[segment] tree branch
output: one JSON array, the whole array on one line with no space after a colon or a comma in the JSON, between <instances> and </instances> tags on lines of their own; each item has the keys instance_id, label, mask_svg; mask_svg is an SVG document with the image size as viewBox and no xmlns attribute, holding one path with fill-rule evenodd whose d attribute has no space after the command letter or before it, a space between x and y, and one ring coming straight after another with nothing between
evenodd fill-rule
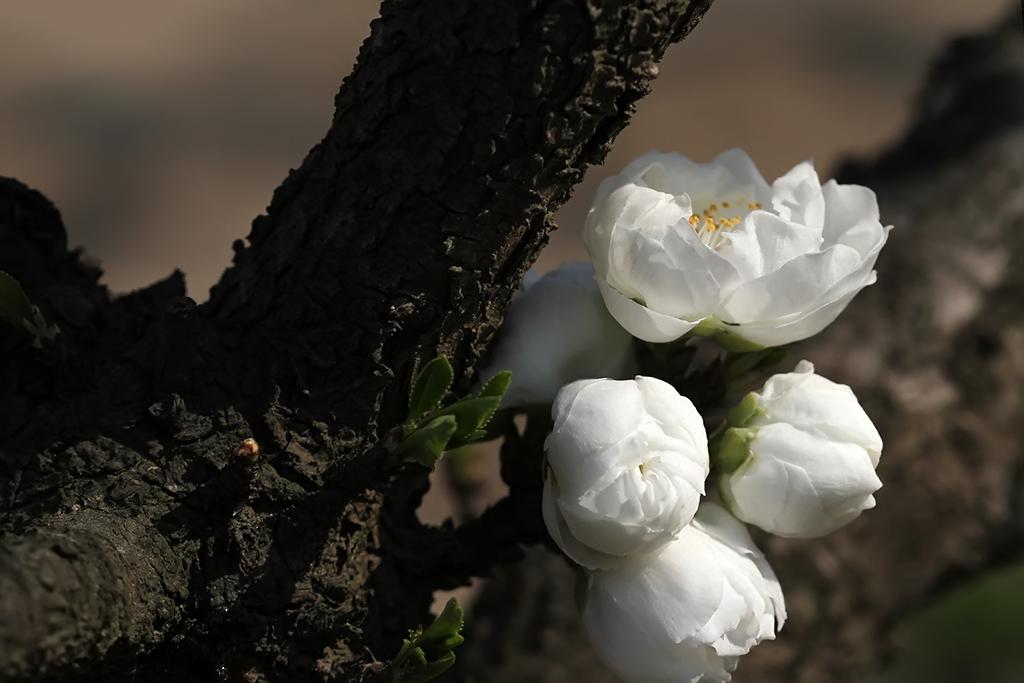
<instances>
[{"instance_id":1,"label":"tree branch","mask_svg":"<svg viewBox=\"0 0 1024 683\"><path fill-rule=\"evenodd\" d=\"M499 323L510 295L546 240L551 215L566 199L589 165L600 161L657 72L656 64L669 44L685 36L711 3L707 0L508 0L482 3L475 0L406 0L385 2L353 73L342 86L333 123L325 138L276 193L268 212L254 223L249 246L238 248L234 266L213 290L210 309L223 329L233 331L231 356L244 366L231 373L281 385L286 401L306 396L314 406L345 406L343 424L360 433L369 423L394 424L404 406L404 391L418 355L449 354L466 377Z\"/></svg>"},{"instance_id":2,"label":"tree branch","mask_svg":"<svg viewBox=\"0 0 1024 683\"><path fill-rule=\"evenodd\" d=\"M553 228L550 217L590 164L600 160L656 73L656 60L697 22L711 0L387 0L338 98L335 119L325 138L283 184L203 308L185 300L180 274L114 302L63 244L64 231L50 204L24 187L0 184L0 244L15 244L0 260L25 266L16 273L36 299L54 279L72 285L66 300L94 302L62 365L49 364L24 345L13 345L0 368L31 368L3 376L0 473L0 587L22 592L18 599L0 601L0 678L64 681L80 678L171 680L369 680L379 674L409 628L425 620L432 591L515 554L519 533L494 536L470 528L432 532L461 551L464 562L444 568L403 551L396 539L425 533L413 514L426 481L421 473L385 471L381 436L403 417L409 378L418 360L442 352L453 358L464 388L522 275ZM234 455L245 438L257 438L264 454L252 465ZM45 226L52 249L35 259L27 235ZM4 211L5 191L35 213ZM484 523L525 505L519 499L486 516ZM58 322L73 320L56 296Z\"/></svg>"}]
</instances>

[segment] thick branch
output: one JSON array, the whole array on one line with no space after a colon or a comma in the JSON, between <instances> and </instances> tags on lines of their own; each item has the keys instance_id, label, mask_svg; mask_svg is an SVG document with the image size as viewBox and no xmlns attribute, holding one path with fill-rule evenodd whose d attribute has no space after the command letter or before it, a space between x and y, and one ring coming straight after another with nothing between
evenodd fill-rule
<instances>
[{"instance_id":1,"label":"thick branch","mask_svg":"<svg viewBox=\"0 0 1024 683\"><path fill-rule=\"evenodd\" d=\"M588 165L599 162L657 72L656 63L668 46L686 34L708 7L711 0L392 0L385 2L353 72L339 92L334 123L324 139L277 192L267 214L255 221L248 247L239 247L233 267L212 292L211 309L225 329L234 330L231 356L244 366L237 373L281 385L288 400L308 390L316 406L345 406L341 423L360 432L370 423L393 424L402 406L407 379L417 354L446 353L468 372L501 320L507 301L553 227L548 216L565 201Z\"/></svg>"},{"instance_id":2,"label":"thick branch","mask_svg":"<svg viewBox=\"0 0 1024 683\"><path fill-rule=\"evenodd\" d=\"M0 536L0 596L4 596L0 618L0 669L6 678L21 675L29 678L74 664L82 652L103 653L125 647L151 646L164 638L166 628L179 620L188 592L188 576L163 536L137 521L95 511L90 511L52 521L47 527L22 536Z\"/></svg>"},{"instance_id":3,"label":"thick branch","mask_svg":"<svg viewBox=\"0 0 1024 683\"><path fill-rule=\"evenodd\" d=\"M206 306L195 311L176 276L110 304L102 290L66 365L36 372L44 363L22 347L5 362L33 370L4 376L4 397L16 419L0 423L0 530L14 538L0 557L0 586L22 591L20 599L0 601L0 679L66 680L108 670L154 680L357 680L375 676L409 627L423 620L433 591L508 556L521 535L491 536L484 525L439 534L465 555L456 568L419 567L393 540L422 531L412 512L425 480L381 472L380 434L402 417L409 376L419 356L446 352L463 372L463 384L551 227L550 216L628 120L667 45L687 34L711 0L388 0L341 92L333 123L325 138L280 188ZM29 259L21 276L34 297L47 282L46 270L68 256L62 243L50 260ZM235 461L236 448L248 436L260 440L264 455L249 468ZM34 227L0 213L0 243ZM32 195L42 224L60 227L51 206ZM96 284L79 277L74 283L91 302ZM524 503L514 500L485 519L494 520ZM146 595L117 590L122 578ZM84 599L86 587L105 599ZM62 617L46 619L50 606Z\"/></svg>"}]
</instances>

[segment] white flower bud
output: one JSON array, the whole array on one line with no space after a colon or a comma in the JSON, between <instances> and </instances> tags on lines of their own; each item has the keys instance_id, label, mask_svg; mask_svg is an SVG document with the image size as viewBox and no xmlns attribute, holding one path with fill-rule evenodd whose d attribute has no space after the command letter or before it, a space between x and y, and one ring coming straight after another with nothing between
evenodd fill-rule
<instances>
[{"instance_id":1,"label":"white flower bud","mask_svg":"<svg viewBox=\"0 0 1024 683\"><path fill-rule=\"evenodd\" d=\"M716 461L721 470L720 491L734 514L742 520L780 536L802 538L820 537L842 527L876 504L873 493L883 486L875 472L882 450L882 439L850 388L814 374L811 363L803 360L792 373L774 375L767 381L761 393L752 392L730 415L730 427L714 445Z\"/></svg>"},{"instance_id":2,"label":"white flower bud","mask_svg":"<svg viewBox=\"0 0 1024 683\"><path fill-rule=\"evenodd\" d=\"M608 314L595 281L591 263L570 263L562 266L529 285L513 301L507 313L488 369L479 374L484 381L502 370L512 371L512 381L502 403L504 407L551 403L560 388L571 381L588 377L626 378L635 374L636 368L632 337Z\"/></svg>"},{"instance_id":3,"label":"white flower bud","mask_svg":"<svg viewBox=\"0 0 1024 683\"><path fill-rule=\"evenodd\" d=\"M716 336L728 347L778 346L812 336L831 323L862 288L876 281L873 266L889 232L880 222L876 195L867 188L830 181L822 186L810 162L803 162L769 186L744 151L730 149L708 164L694 163L682 155L653 153L641 157L601 185L586 221L584 235L609 312L633 335L649 342L668 342L690 332Z\"/></svg>"},{"instance_id":4,"label":"white flower bud","mask_svg":"<svg viewBox=\"0 0 1024 683\"><path fill-rule=\"evenodd\" d=\"M588 568L608 568L621 562L625 556L654 551L678 533L695 515L709 469L707 437L702 419L691 402L662 380L638 376L633 380L590 379L570 383L559 392L551 409L555 425L545 444L549 470L543 494L543 517L553 539L572 560Z\"/></svg>"},{"instance_id":5,"label":"white flower bud","mask_svg":"<svg viewBox=\"0 0 1024 683\"><path fill-rule=\"evenodd\" d=\"M613 570L592 572L588 577L582 613L583 623L599 657L628 683L688 683L729 681L738 659L760 641L774 639L776 629L781 629L787 617L782 590L770 566L743 526L717 505L704 501L694 521L656 555L635 557Z\"/></svg>"}]
</instances>

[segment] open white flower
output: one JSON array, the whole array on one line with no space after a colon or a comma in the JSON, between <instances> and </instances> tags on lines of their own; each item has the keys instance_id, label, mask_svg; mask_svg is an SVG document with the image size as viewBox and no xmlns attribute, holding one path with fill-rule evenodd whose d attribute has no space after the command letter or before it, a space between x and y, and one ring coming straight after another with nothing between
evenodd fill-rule
<instances>
[{"instance_id":1,"label":"open white flower","mask_svg":"<svg viewBox=\"0 0 1024 683\"><path fill-rule=\"evenodd\" d=\"M810 161L801 163L769 186L744 151L731 149L707 164L695 163L679 154L652 153L641 157L601 184L586 221L584 236L609 311L632 335L650 342L669 342L693 330L736 345L777 346L812 336L831 323L862 288L876 281L873 266L889 232L880 222L876 197L869 188L830 181L822 185Z\"/></svg>"},{"instance_id":2,"label":"open white flower","mask_svg":"<svg viewBox=\"0 0 1024 683\"><path fill-rule=\"evenodd\" d=\"M480 375L483 381L501 370L511 370L512 381L501 403L506 407L551 403L560 388L571 381L588 377L624 378L634 376L636 369L632 337L608 314L595 281L593 265L589 263L570 263L557 268L526 287L513 301L506 315L495 350L488 366Z\"/></svg>"},{"instance_id":3,"label":"open white flower","mask_svg":"<svg viewBox=\"0 0 1024 683\"><path fill-rule=\"evenodd\" d=\"M561 389L552 407L554 427L545 444L549 470L543 493L543 518L553 539L571 559L588 568L607 568L622 562L626 556L656 550L689 523L695 514L709 469L707 437L702 419L691 402L663 381L647 376L624 381L597 379L577 381Z\"/></svg>"},{"instance_id":4,"label":"open white flower","mask_svg":"<svg viewBox=\"0 0 1024 683\"><path fill-rule=\"evenodd\" d=\"M743 526L720 507L705 501L692 524L655 556L637 557L612 570L589 573L581 618L598 655L628 683L688 683L729 681L738 659L760 641L773 639L786 620L783 593L773 571Z\"/></svg>"},{"instance_id":5,"label":"open white flower","mask_svg":"<svg viewBox=\"0 0 1024 683\"><path fill-rule=\"evenodd\" d=\"M724 471L719 483L722 496L737 517L779 536L806 538L823 536L851 522L864 510L875 506L874 492L883 486L876 474L882 448L882 438L848 386L835 383L813 372L813 365L803 360L794 372L775 375L767 381L761 393L752 392L730 415L730 427L715 443L716 462Z\"/></svg>"}]
</instances>

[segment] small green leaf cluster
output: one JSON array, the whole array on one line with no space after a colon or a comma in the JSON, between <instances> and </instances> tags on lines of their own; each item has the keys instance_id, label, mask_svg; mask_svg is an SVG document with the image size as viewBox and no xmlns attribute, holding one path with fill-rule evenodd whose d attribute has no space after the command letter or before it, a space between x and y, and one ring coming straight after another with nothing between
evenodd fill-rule
<instances>
[{"instance_id":1,"label":"small green leaf cluster","mask_svg":"<svg viewBox=\"0 0 1024 683\"><path fill-rule=\"evenodd\" d=\"M402 428L403 438L396 451L407 462L415 462L432 469L445 451L463 446L483 438L486 434L485 428L495 413L511 380L511 372L500 372L490 379L478 394L460 399L444 406L443 402L454 380L454 372L447 358L442 355L429 362L415 379L410 396L409 415Z\"/></svg>"},{"instance_id":2,"label":"small green leaf cluster","mask_svg":"<svg viewBox=\"0 0 1024 683\"><path fill-rule=\"evenodd\" d=\"M463 627L463 612L456 599L451 598L439 616L425 629L417 629L411 632L393 662L392 667L396 680L418 683L435 679L451 667L455 660L455 655L452 650L464 641L461 631Z\"/></svg>"},{"instance_id":3,"label":"small green leaf cluster","mask_svg":"<svg viewBox=\"0 0 1024 683\"><path fill-rule=\"evenodd\" d=\"M45 319L37 306L32 304L19 281L5 272L0 271L0 319L30 335L36 348L41 349L53 342L59 332L58 328Z\"/></svg>"}]
</instances>

